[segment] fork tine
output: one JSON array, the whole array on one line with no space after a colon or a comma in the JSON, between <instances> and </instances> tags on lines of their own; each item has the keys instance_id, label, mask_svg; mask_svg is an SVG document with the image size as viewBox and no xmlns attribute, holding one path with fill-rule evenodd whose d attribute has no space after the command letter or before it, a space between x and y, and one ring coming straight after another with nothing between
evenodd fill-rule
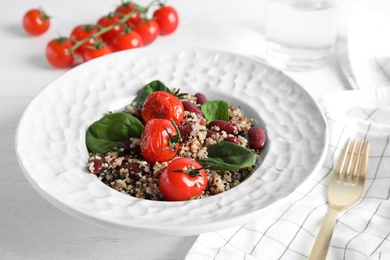
<instances>
[{"instance_id":1,"label":"fork tine","mask_svg":"<svg viewBox=\"0 0 390 260\"><path fill-rule=\"evenodd\" d=\"M358 174L359 176L359 171L361 164L362 161L360 157L361 157L362 147L364 143L363 141L355 141L355 145L351 157L352 155L351 162L353 167L351 168L353 169L349 169L348 176L347 180L346 178L346 183L348 183L352 180L353 184L357 179Z\"/></svg>"},{"instance_id":2,"label":"fork tine","mask_svg":"<svg viewBox=\"0 0 390 260\"><path fill-rule=\"evenodd\" d=\"M368 159L369 149L369 142L367 141L362 141L361 144L359 151L358 157L359 161L355 166L354 174L353 176L352 183L355 184L356 184L359 179L364 179L366 178L367 170Z\"/></svg>"},{"instance_id":3,"label":"fork tine","mask_svg":"<svg viewBox=\"0 0 390 260\"><path fill-rule=\"evenodd\" d=\"M337 178L340 182L343 175L344 170L347 160L347 158L350 146L351 146L351 139L349 139L345 146L341 156L335 169L335 173L337 173Z\"/></svg>"},{"instance_id":4,"label":"fork tine","mask_svg":"<svg viewBox=\"0 0 390 260\"><path fill-rule=\"evenodd\" d=\"M362 148L364 142L362 141L356 140L354 141L353 142L353 146L350 152L348 157L349 157L347 170L345 176L345 183L349 183L352 178L353 182L356 178L356 176L358 176L361 163L361 159L360 159Z\"/></svg>"},{"instance_id":5,"label":"fork tine","mask_svg":"<svg viewBox=\"0 0 390 260\"><path fill-rule=\"evenodd\" d=\"M352 142L352 147L353 148L349 149L347 156L348 159L346 163L347 164L346 169L344 174L345 179L345 183L349 183L351 179L351 176L355 174L356 167L355 166L353 170L352 168L353 166L359 163L359 154L360 148L357 149L359 141L355 140L353 141ZM355 154L358 153L358 155Z\"/></svg>"}]
</instances>

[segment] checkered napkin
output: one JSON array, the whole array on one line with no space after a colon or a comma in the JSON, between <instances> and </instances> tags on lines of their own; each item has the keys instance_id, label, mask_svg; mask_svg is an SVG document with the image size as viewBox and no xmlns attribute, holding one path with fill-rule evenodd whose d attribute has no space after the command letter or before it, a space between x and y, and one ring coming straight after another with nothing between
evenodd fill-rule
<instances>
[{"instance_id":1,"label":"checkered napkin","mask_svg":"<svg viewBox=\"0 0 390 260\"><path fill-rule=\"evenodd\" d=\"M344 146L348 138L362 138L370 140L370 148L367 180L362 200L352 207L340 213L335 228L328 253L327 259L348 259L352 260L367 259L390 259L390 88L380 88L373 90L353 90L330 94L321 99L321 105L326 115L329 127L329 145L327 155L322 167L316 172L305 190L297 193L289 202L276 210L252 222L215 232L200 235L188 253L185 260L204 259L223 259L242 260L262 259L267 260L280 259L291 260L308 258L320 228L328 209L327 198L327 189L330 178Z\"/></svg>"}]
</instances>

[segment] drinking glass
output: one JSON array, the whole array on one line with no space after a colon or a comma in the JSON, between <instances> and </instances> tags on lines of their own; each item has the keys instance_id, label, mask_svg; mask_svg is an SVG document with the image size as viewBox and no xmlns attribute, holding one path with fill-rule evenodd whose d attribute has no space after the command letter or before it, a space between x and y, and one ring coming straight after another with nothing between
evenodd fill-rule
<instances>
[{"instance_id":1,"label":"drinking glass","mask_svg":"<svg viewBox=\"0 0 390 260\"><path fill-rule=\"evenodd\" d=\"M325 64L334 53L338 33L339 15L339 0L266 0L266 6L264 30L265 40L265 51L268 62L278 68L290 70L305 70L318 68Z\"/></svg>"}]
</instances>

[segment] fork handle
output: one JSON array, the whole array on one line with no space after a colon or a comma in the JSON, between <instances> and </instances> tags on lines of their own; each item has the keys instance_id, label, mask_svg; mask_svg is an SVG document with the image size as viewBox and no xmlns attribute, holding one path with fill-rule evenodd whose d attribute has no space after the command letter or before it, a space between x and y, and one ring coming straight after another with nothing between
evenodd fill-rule
<instances>
[{"instance_id":1,"label":"fork handle","mask_svg":"<svg viewBox=\"0 0 390 260\"><path fill-rule=\"evenodd\" d=\"M330 243L330 242L339 211L339 210L334 209L330 208L328 212L326 217L322 225L314 245L311 254L309 258L309 260L324 260L326 257Z\"/></svg>"}]
</instances>

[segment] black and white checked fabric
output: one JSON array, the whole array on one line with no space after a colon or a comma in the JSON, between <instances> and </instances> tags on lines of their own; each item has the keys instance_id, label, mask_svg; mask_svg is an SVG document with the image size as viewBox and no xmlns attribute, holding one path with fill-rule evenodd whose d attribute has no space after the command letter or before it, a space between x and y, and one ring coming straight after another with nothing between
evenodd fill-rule
<instances>
[{"instance_id":1,"label":"black and white checked fabric","mask_svg":"<svg viewBox=\"0 0 390 260\"><path fill-rule=\"evenodd\" d=\"M316 172L304 191L297 193L289 203L253 222L219 231L200 235L196 242L187 254L186 260L204 259L219 259L250 260L255 259L274 260L297 260L308 258L315 240L328 209L327 199L327 187L334 168L337 163L341 152L348 138L362 138L370 140L370 150L367 181L362 200L352 207L339 215L331 242L327 258L337 260L343 259L348 260L371 259L369 260L390 259L390 88L381 88L374 90L356 90L333 93L323 98L321 103L329 124L329 145L327 155L323 165L320 170Z\"/></svg>"}]
</instances>

